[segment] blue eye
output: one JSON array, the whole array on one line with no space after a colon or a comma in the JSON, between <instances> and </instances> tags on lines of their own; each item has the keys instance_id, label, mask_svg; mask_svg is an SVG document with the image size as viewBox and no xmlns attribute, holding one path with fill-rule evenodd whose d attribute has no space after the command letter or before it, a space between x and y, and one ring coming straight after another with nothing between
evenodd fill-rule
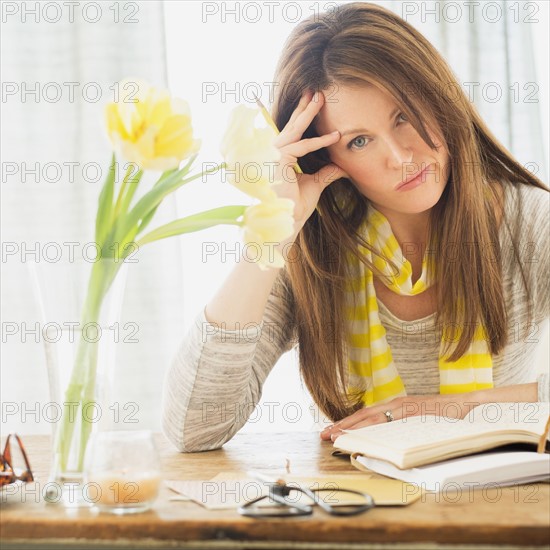
<instances>
[{"instance_id":1,"label":"blue eye","mask_svg":"<svg viewBox=\"0 0 550 550\"><path fill-rule=\"evenodd\" d=\"M365 136L359 136L355 138L348 143L347 148L350 149L355 145L357 146L357 143L355 143L359 140L366 140ZM361 145L358 145L359 148L361 148Z\"/></svg>"},{"instance_id":2,"label":"blue eye","mask_svg":"<svg viewBox=\"0 0 550 550\"><path fill-rule=\"evenodd\" d=\"M359 144L358 146L357 141L360 140L367 140L366 136L359 136L351 140L347 145L347 149L359 148L360 149L364 148L368 143L362 144L364 145ZM409 121L403 113L399 113L397 117L403 119L404 123Z\"/></svg>"}]
</instances>

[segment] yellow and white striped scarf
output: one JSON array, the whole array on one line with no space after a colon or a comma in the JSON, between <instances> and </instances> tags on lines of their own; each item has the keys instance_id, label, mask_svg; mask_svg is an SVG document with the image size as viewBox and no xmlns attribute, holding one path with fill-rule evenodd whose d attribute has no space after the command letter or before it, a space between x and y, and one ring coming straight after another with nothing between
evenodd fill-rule
<instances>
[{"instance_id":1,"label":"yellow and white striped scarf","mask_svg":"<svg viewBox=\"0 0 550 550\"><path fill-rule=\"evenodd\" d=\"M347 286L347 318L349 323L348 348L348 365L349 369L348 392L358 392L362 394L361 399L365 406L388 401L396 397L407 395L406 390L393 361L391 350L386 339L386 332L380 321L372 271L351 255L349 259L355 267L354 276ZM422 262L422 274L416 282L412 285L412 265L403 255L387 219L380 211L369 205L367 217L362 227L362 235L375 250L393 261L400 270L396 276L390 264L375 255L373 261L371 251L361 246L360 252L388 277L382 281L389 289L401 295L414 296L426 290L433 279L433 262L426 259L429 255L425 253ZM482 324L478 322L472 343L468 351L456 362L447 362L448 355L443 357L443 345L450 336L450 330L443 330L439 356L440 394L458 393L493 387L492 368L492 358L487 346L486 334ZM453 341L458 342L462 330L458 326ZM351 293L355 295L356 304L354 308Z\"/></svg>"}]
</instances>

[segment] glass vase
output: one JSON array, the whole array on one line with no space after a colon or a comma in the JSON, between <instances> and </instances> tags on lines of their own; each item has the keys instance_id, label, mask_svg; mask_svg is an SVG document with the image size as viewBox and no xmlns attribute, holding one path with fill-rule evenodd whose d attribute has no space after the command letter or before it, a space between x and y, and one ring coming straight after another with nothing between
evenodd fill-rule
<instances>
[{"instance_id":1,"label":"glass vase","mask_svg":"<svg viewBox=\"0 0 550 550\"><path fill-rule=\"evenodd\" d=\"M120 260L102 258L95 261L81 259L49 263L44 261L30 264L32 279L42 318L42 332L47 366L50 404L58 413L52 425L52 462L49 481L43 493L46 502L62 504L67 507L87 507L93 503L87 497L84 481L84 464L92 433L101 429L112 429L112 422L109 417L109 407L112 403L113 377L119 333L119 321L127 274L127 264Z\"/></svg>"}]
</instances>

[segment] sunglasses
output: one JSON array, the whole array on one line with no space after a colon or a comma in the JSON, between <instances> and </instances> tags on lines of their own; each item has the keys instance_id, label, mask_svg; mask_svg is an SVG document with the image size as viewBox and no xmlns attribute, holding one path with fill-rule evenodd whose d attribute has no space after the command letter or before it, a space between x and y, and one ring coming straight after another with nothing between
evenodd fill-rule
<instances>
[{"instance_id":1,"label":"sunglasses","mask_svg":"<svg viewBox=\"0 0 550 550\"><path fill-rule=\"evenodd\" d=\"M21 440L17 434L13 433L8 435L3 452L0 456L0 488L17 481L30 482L34 481L33 474L29 463L28 458ZM13 468L13 458L19 455L23 457L26 468L25 470L17 469ZM12 445L12 437L15 442Z\"/></svg>"}]
</instances>

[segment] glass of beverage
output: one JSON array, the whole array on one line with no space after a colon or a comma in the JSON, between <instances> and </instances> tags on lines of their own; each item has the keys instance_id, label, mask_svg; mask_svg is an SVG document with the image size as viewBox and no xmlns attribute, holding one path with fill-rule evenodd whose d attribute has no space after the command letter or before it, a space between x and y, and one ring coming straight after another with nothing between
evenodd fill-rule
<instances>
[{"instance_id":1,"label":"glass of beverage","mask_svg":"<svg viewBox=\"0 0 550 550\"><path fill-rule=\"evenodd\" d=\"M85 484L87 497L100 511L117 514L126 514L146 511L152 506L159 493L161 478L159 454L154 442L152 432L148 430L125 431L119 430L112 430L95 433L86 459Z\"/></svg>"}]
</instances>

